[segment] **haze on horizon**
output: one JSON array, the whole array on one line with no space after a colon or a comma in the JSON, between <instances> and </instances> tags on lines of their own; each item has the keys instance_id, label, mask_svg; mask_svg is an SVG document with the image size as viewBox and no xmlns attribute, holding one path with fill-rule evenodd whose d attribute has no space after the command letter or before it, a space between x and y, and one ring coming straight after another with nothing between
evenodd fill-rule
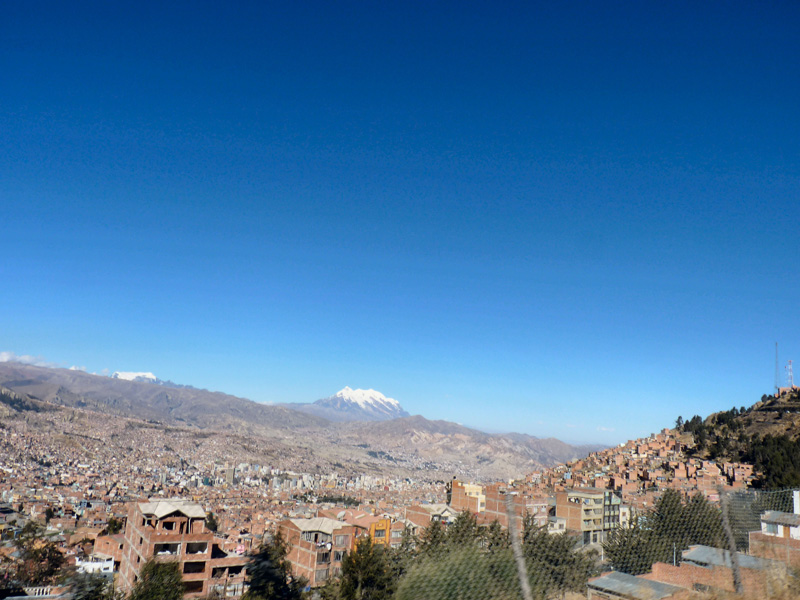
<instances>
[{"instance_id":1,"label":"haze on horizon","mask_svg":"<svg viewBox=\"0 0 800 600\"><path fill-rule=\"evenodd\" d=\"M35 1L1 6L3 109L0 113L0 200L5 226L0 319L0 350L7 356L100 372L151 372L164 379L266 402L313 402L348 386L377 389L412 413L495 431L514 431L575 442L616 443L649 434L686 417L751 404L773 390L775 341L779 343L781 377L787 360L800 358L796 226L800 215L799 4L593 3L437 3L433 6L255 2L118 6L100 2L57 4Z\"/></svg>"}]
</instances>

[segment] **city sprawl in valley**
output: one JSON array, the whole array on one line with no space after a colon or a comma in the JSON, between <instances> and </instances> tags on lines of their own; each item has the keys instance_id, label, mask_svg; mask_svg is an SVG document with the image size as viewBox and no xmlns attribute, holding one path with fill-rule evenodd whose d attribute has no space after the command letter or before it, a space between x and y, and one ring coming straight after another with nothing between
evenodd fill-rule
<instances>
[{"instance_id":1,"label":"city sprawl in valley","mask_svg":"<svg viewBox=\"0 0 800 600\"><path fill-rule=\"evenodd\" d=\"M5 580L58 596L71 590L65 569L99 573L122 592L134 591L150 558L178 564L186 597L242 597L258 580L255 560L275 544L284 554L288 580L301 583L310 592L343 585L355 567L347 561L370 545L405 565L383 584L399 596L414 588L414 569L450 547L462 550L476 540L474 560L480 562L487 546L510 548L508 528L524 527L523 540L570 540L554 561L563 567L569 556L582 557L569 581L541 583L543 593L585 594L590 598L622 598L621 589L678 598L702 589L761 593L775 585L773 577L800 563L800 494L762 491L767 474L720 451L720 440L731 438L756 453L760 438L746 429L769 427L796 411L797 389L705 419L678 419L677 427L606 449L587 449L583 456L533 463L526 473L510 478L479 473L479 464L504 465L478 455L476 466L439 450L444 444L470 449L459 426L438 423L436 431L414 431L425 419L388 415L380 425L401 427L411 442L392 446L390 428L377 437L356 436L349 430L325 441L326 453L304 439L321 431L319 418L302 411L277 434L253 421L248 428L231 418L218 418L219 427L203 423L203 402L192 405L193 388L161 388L155 377L134 381L10 363L0 364L0 494ZM31 535L54 550L51 571L31 568ZM377 392L346 389L333 397L340 405L347 393L375 399L400 411L399 404ZM169 422L134 417L136 403L153 391L158 395L143 404L146 415L169 414ZM740 553L735 579L729 554L732 547ZM415 443L424 436L439 436L438 444ZM728 520L731 501L739 512ZM374 425L355 421L338 427ZM183 389L179 404L170 396Z\"/></svg>"}]
</instances>

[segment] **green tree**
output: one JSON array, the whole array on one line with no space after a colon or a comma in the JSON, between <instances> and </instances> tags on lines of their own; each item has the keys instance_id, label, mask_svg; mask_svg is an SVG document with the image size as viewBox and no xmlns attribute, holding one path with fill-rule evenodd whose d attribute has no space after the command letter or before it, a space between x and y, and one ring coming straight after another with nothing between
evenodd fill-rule
<instances>
[{"instance_id":1,"label":"green tree","mask_svg":"<svg viewBox=\"0 0 800 600\"><path fill-rule=\"evenodd\" d=\"M108 522L107 526L107 530L109 535L114 535L121 532L123 527L124 523L122 519L118 519L114 517L111 517Z\"/></svg>"},{"instance_id":2,"label":"green tree","mask_svg":"<svg viewBox=\"0 0 800 600\"><path fill-rule=\"evenodd\" d=\"M507 530L503 529L497 520L494 520L487 529L483 537L484 547L490 552L507 549L510 547L510 541Z\"/></svg>"},{"instance_id":3,"label":"green tree","mask_svg":"<svg viewBox=\"0 0 800 600\"><path fill-rule=\"evenodd\" d=\"M521 590L511 549L502 550L492 553L482 551L475 546L468 545L463 547L450 547L436 555L424 555L412 565L406 575L399 581L397 591L395 596L396 600L418 600L422 598L426 600L520 600Z\"/></svg>"},{"instance_id":4,"label":"green tree","mask_svg":"<svg viewBox=\"0 0 800 600\"><path fill-rule=\"evenodd\" d=\"M723 527L722 514L718 508L710 504L702 494L697 493L688 501L683 510L683 520L685 524L683 544L685 550L688 546L698 544L715 547L723 548L726 541Z\"/></svg>"},{"instance_id":5,"label":"green tree","mask_svg":"<svg viewBox=\"0 0 800 600\"><path fill-rule=\"evenodd\" d=\"M358 541L354 550L346 555L342 562L342 572L340 584L340 593L342 600L386 600L392 597L395 588L395 584L387 554L383 546L375 545L369 537L364 537Z\"/></svg>"},{"instance_id":6,"label":"green tree","mask_svg":"<svg viewBox=\"0 0 800 600\"><path fill-rule=\"evenodd\" d=\"M14 541L19 555L14 579L25 585L33 586L48 585L55 583L63 575L62 570L66 564L66 558L60 551L55 543L43 539L43 529L33 521L29 521L22 529L20 536Z\"/></svg>"},{"instance_id":7,"label":"green tree","mask_svg":"<svg viewBox=\"0 0 800 600\"><path fill-rule=\"evenodd\" d=\"M151 557L143 566L127 600L182 600L184 595L184 587L179 564L173 561L167 562L159 562Z\"/></svg>"},{"instance_id":8,"label":"green tree","mask_svg":"<svg viewBox=\"0 0 800 600\"><path fill-rule=\"evenodd\" d=\"M205 525L208 530L212 532L218 532L218 522L213 512L208 512L205 519Z\"/></svg>"},{"instance_id":9,"label":"green tree","mask_svg":"<svg viewBox=\"0 0 800 600\"><path fill-rule=\"evenodd\" d=\"M243 596L243 600L299 600L302 596L302 591L307 582L303 577L293 577L291 568L291 564L287 558L289 548L279 530L270 541L261 545L257 553L251 557L247 567L249 586L248 592Z\"/></svg>"},{"instance_id":10,"label":"green tree","mask_svg":"<svg viewBox=\"0 0 800 600\"><path fill-rule=\"evenodd\" d=\"M652 530L641 526L637 523L627 529L618 529L610 533L608 540L603 544L605 558L616 570L633 575L638 575L650 571L652 564L658 561L658 543Z\"/></svg>"},{"instance_id":11,"label":"green tree","mask_svg":"<svg viewBox=\"0 0 800 600\"><path fill-rule=\"evenodd\" d=\"M655 505L654 510L640 518L628 530L616 530L603 545L606 557L615 569L635 575L649 571L654 562L670 562L680 559L681 553L691 545L700 544L721 547L724 541L721 514L717 508L709 504L701 494L697 494L685 504L682 503L680 495L677 491L669 489L664 492Z\"/></svg>"},{"instance_id":12,"label":"green tree","mask_svg":"<svg viewBox=\"0 0 800 600\"><path fill-rule=\"evenodd\" d=\"M420 554L428 556L439 553L444 550L447 536L444 526L440 521L436 520L430 522L421 535L418 546Z\"/></svg>"},{"instance_id":13,"label":"green tree","mask_svg":"<svg viewBox=\"0 0 800 600\"><path fill-rule=\"evenodd\" d=\"M406 573L409 567L418 556L418 540L411 532L408 527L403 530L400 546L393 548L387 550L391 573L394 580L397 581Z\"/></svg>"},{"instance_id":14,"label":"green tree","mask_svg":"<svg viewBox=\"0 0 800 600\"><path fill-rule=\"evenodd\" d=\"M536 526L532 517L528 516L524 519L522 547L532 591L540 597L547 598L556 593L575 592L584 593L589 577L595 574L596 556L594 552L577 552L575 548L576 540L564 534L551 534L543 527Z\"/></svg>"},{"instance_id":15,"label":"green tree","mask_svg":"<svg viewBox=\"0 0 800 600\"><path fill-rule=\"evenodd\" d=\"M327 579L324 585L316 590L318 592L320 600L341 600L340 578L332 578Z\"/></svg>"},{"instance_id":16,"label":"green tree","mask_svg":"<svg viewBox=\"0 0 800 600\"><path fill-rule=\"evenodd\" d=\"M465 510L459 513L452 523L447 528L445 534L445 543L449 545L459 547L467 545L477 545L481 537L481 532L477 522L476 516L470 512Z\"/></svg>"},{"instance_id":17,"label":"green tree","mask_svg":"<svg viewBox=\"0 0 800 600\"><path fill-rule=\"evenodd\" d=\"M112 582L101 574L87 573L76 573L72 578L70 582L70 589L73 600L113 600L117 597L114 591Z\"/></svg>"}]
</instances>

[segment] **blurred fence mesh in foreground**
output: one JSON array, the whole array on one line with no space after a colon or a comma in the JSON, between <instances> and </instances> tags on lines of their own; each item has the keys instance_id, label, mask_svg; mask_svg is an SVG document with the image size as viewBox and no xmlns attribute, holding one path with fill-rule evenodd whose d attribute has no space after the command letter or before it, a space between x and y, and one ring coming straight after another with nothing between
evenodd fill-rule
<instances>
[{"instance_id":1,"label":"blurred fence mesh in foreground","mask_svg":"<svg viewBox=\"0 0 800 600\"><path fill-rule=\"evenodd\" d=\"M800 567L800 498L791 491L727 491L709 495L686 495L667 489L651 509L638 511L628 527L603 532L598 543L583 545L583 535L553 534L524 517L511 519L511 532L516 526L517 536L495 526L478 526L473 518L463 514L440 532L424 531L414 551L398 571L394 596L400 600L540 599L599 598L800 598L795 569Z\"/></svg>"}]
</instances>

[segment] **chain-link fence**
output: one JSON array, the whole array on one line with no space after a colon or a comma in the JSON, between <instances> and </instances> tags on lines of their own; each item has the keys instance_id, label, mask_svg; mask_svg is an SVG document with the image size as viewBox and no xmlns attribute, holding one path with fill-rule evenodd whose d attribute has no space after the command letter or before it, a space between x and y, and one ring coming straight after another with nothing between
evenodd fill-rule
<instances>
[{"instance_id":1,"label":"chain-link fence","mask_svg":"<svg viewBox=\"0 0 800 600\"><path fill-rule=\"evenodd\" d=\"M508 530L496 524L480 524L474 516L462 513L447 527L434 523L422 532L413 552L395 553L395 597L401 600L469 599L484 600L572 598L608 599L713 598L800 598L795 569L800 566L800 495L791 491L720 491L716 493L689 495L666 489L649 510L636 511L627 526L600 531L599 542L584 544L584 532L569 528L565 534L537 526L534 519L509 512ZM585 518L584 523L589 527L594 521ZM579 507L588 513L593 506Z\"/></svg>"}]
</instances>

